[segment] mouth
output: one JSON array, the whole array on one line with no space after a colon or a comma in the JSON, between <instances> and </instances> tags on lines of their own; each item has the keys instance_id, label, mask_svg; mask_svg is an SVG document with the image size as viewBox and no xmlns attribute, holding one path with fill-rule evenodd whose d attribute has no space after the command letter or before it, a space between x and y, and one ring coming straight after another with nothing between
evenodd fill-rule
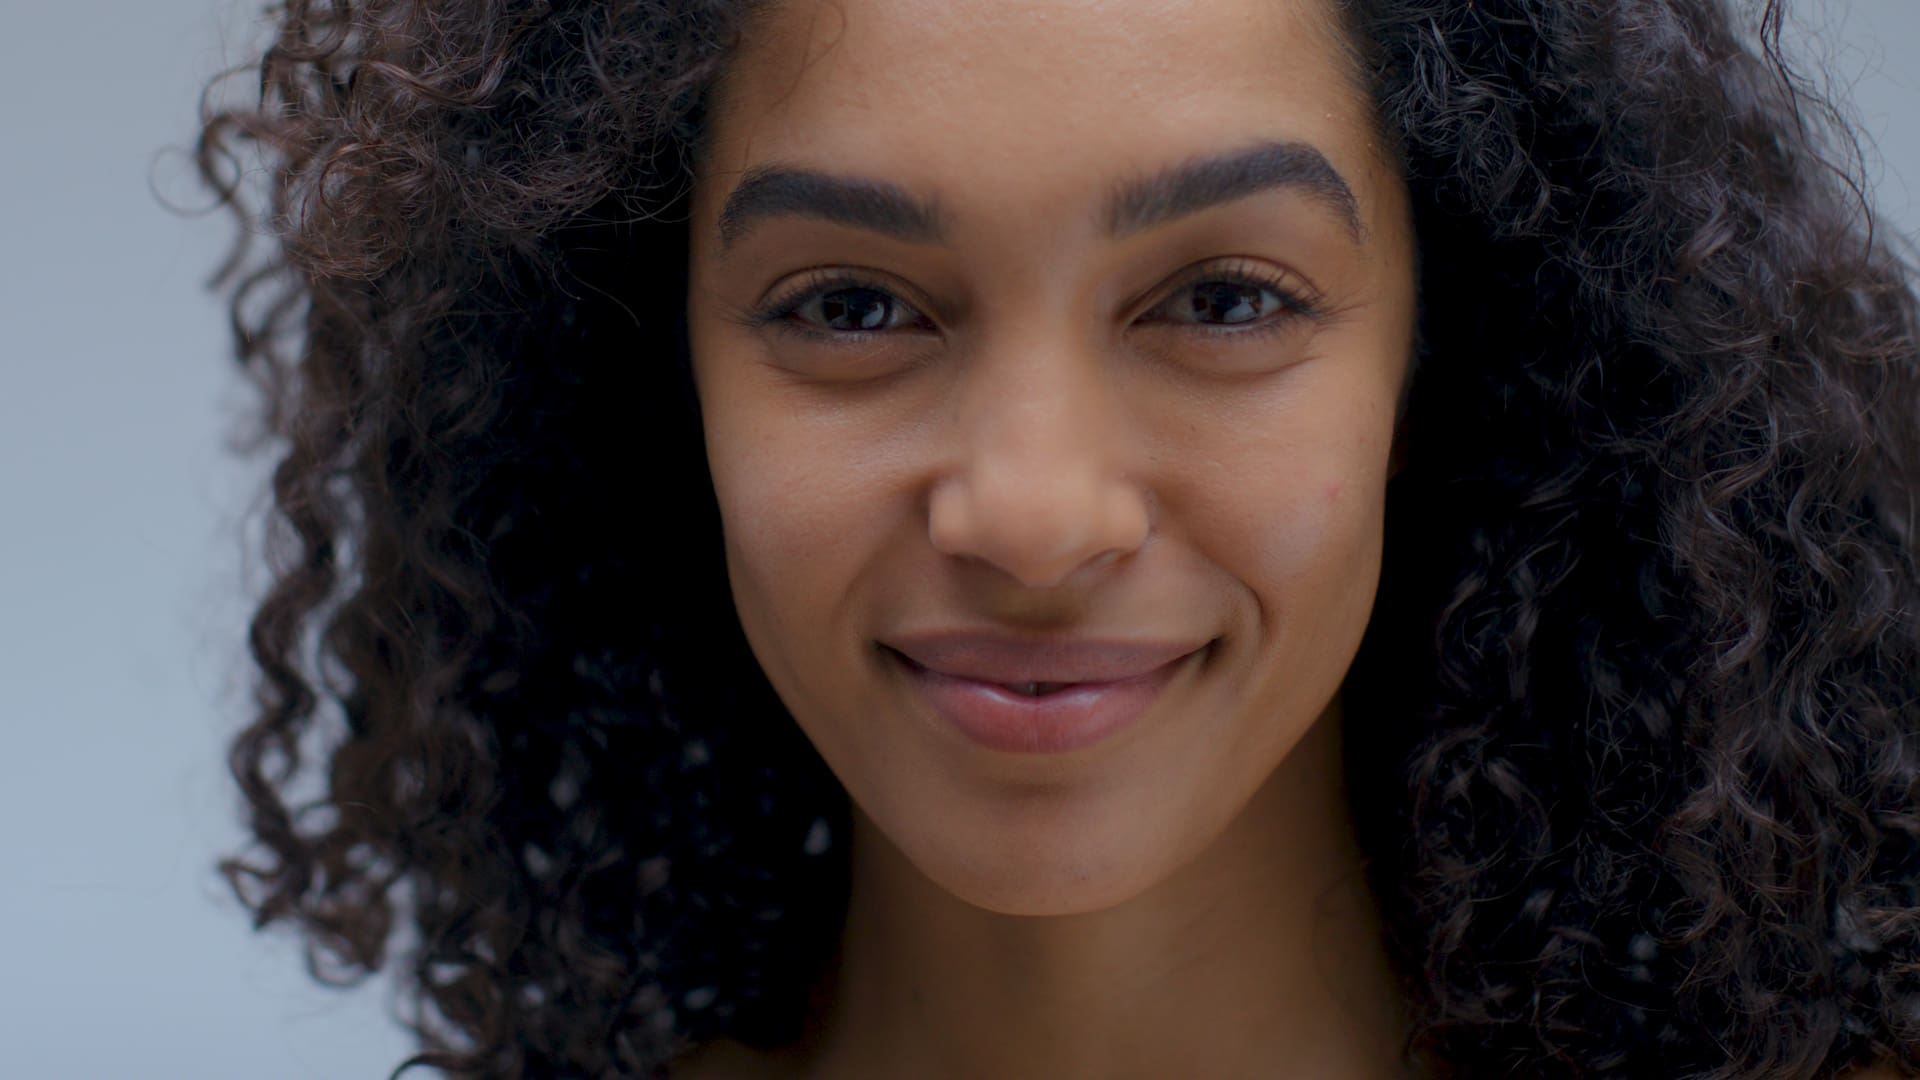
<instances>
[{"instance_id":1,"label":"mouth","mask_svg":"<svg viewBox=\"0 0 1920 1080\"><path fill-rule=\"evenodd\" d=\"M1100 682L1111 682L1116 680L1084 681L997 681L932 670L904 653L889 646L882 645L883 649L912 673L929 677L942 677L976 683L997 688L1011 695L1026 698L1038 698L1045 697L1076 686L1096 685Z\"/></svg>"},{"instance_id":2,"label":"mouth","mask_svg":"<svg viewBox=\"0 0 1920 1080\"><path fill-rule=\"evenodd\" d=\"M994 684L1028 696L1043 695L1077 685L1126 681L1148 673L1211 645L1211 639L1169 638L1031 636L957 629L907 634L877 643L918 667L937 674Z\"/></svg>"},{"instance_id":3,"label":"mouth","mask_svg":"<svg viewBox=\"0 0 1920 1080\"><path fill-rule=\"evenodd\" d=\"M1077 684L1064 682L1029 682L1016 684L998 684L1013 692L1025 696L1040 697Z\"/></svg>"},{"instance_id":4,"label":"mouth","mask_svg":"<svg viewBox=\"0 0 1920 1080\"><path fill-rule=\"evenodd\" d=\"M1061 754L1094 746L1130 728L1165 694L1170 684L1213 646L1211 642L1148 669L1116 678L1092 680L988 679L931 669L895 647L881 646L899 671L904 672L915 698L932 713L947 722L941 727L958 732L985 749L1008 754Z\"/></svg>"}]
</instances>

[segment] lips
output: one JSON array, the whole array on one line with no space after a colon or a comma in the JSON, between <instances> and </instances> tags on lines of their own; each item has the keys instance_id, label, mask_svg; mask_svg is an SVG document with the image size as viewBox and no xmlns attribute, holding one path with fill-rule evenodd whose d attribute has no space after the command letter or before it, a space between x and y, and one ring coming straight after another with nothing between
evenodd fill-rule
<instances>
[{"instance_id":1,"label":"lips","mask_svg":"<svg viewBox=\"0 0 1920 1080\"><path fill-rule=\"evenodd\" d=\"M996 752L1016 754L1058 754L1089 747L1110 738L1142 717L1206 643L1011 638L993 635L955 633L901 638L886 649L901 665L916 695L937 715L974 742Z\"/></svg>"},{"instance_id":2,"label":"lips","mask_svg":"<svg viewBox=\"0 0 1920 1080\"><path fill-rule=\"evenodd\" d=\"M943 675L1026 690L1037 684L1043 689L1082 683L1117 682L1143 676L1205 646L1206 640L1147 640L1025 637L973 632L943 632L909 635L883 642L919 667Z\"/></svg>"}]
</instances>

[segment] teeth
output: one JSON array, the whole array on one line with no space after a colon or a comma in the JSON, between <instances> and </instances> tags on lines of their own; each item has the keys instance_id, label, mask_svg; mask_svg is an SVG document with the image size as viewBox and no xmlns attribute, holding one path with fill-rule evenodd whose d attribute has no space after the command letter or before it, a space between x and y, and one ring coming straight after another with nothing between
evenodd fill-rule
<instances>
[{"instance_id":1,"label":"teeth","mask_svg":"<svg viewBox=\"0 0 1920 1080\"><path fill-rule=\"evenodd\" d=\"M1068 684L1053 682L1028 682L1019 684L1012 684L1011 688L1022 695L1031 696L1036 696L1056 690Z\"/></svg>"}]
</instances>

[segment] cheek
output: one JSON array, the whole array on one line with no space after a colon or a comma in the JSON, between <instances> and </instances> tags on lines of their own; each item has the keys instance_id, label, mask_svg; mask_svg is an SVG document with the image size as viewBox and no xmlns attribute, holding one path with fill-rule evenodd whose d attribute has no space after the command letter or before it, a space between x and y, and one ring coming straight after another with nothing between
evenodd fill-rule
<instances>
[{"instance_id":1,"label":"cheek","mask_svg":"<svg viewBox=\"0 0 1920 1080\"><path fill-rule=\"evenodd\" d=\"M751 564L777 569L801 566L826 546L832 511L844 502L830 464L812 455L780 451L777 445L735 445L712 458L714 482L729 545Z\"/></svg>"},{"instance_id":2,"label":"cheek","mask_svg":"<svg viewBox=\"0 0 1920 1080\"><path fill-rule=\"evenodd\" d=\"M726 421L709 426L708 456L723 525L730 579L743 624L775 624L781 633L768 636L782 647L825 638L817 633L787 633L798 626L824 626L845 603L862 561L873 550L888 519L888 478L838 449L848 444L827 432L794 422L791 411L756 407L726 413Z\"/></svg>"},{"instance_id":3,"label":"cheek","mask_svg":"<svg viewBox=\"0 0 1920 1080\"><path fill-rule=\"evenodd\" d=\"M1252 592L1266 634L1279 631L1275 621L1350 621L1355 603L1370 607L1380 556L1386 476L1387 431L1363 401L1342 408L1338 397L1291 403L1289 409L1222 429L1274 433L1260 438L1241 438L1210 448L1211 467L1197 480L1193 541Z\"/></svg>"},{"instance_id":4,"label":"cheek","mask_svg":"<svg viewBox=\"0 0 1920 1080\"><path fill-rule=\"evenodd\" d=\"M710 457L736 595L779 606L817 591L812 578L826 569L825 556L831 556L829 512L843 501L832 496L833 474L825 462L805 454L770 452L770 446L734 444L724 454Z\"/></svg>"},{"instance_id":5,"label":"cheek","mask_svg":"<svg viewBox=\"0 0 1920 1080\"><path fill-rule=\"evenodd\" d=\"M1261 501L1262 518L1256 530L1245 535L1246 581L1254 588L1268 614L1323 615L1363 587L1370 592L1379 557L1381 517L1376 507L1376 495L1367 479L1340 469L1338 461L1301 466L1304 474L1276 483Z\"/></svg>"}]
</instances>

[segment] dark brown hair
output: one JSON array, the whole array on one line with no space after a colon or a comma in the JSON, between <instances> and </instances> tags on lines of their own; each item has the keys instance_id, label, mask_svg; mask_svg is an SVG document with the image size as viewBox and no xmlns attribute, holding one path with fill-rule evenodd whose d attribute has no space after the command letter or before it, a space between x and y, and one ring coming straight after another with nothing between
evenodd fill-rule
<instances>
[{"instance_id":1,"label":"dark brown hair","mask_svg":"<svg viewBox=\"0 0 1920 1080\"><path fill-rule=\"evenodd\" d=\"M1920 563L1920 349L1911 258L1873 232L1848 124L1780 55L1777 1L1746 32L1721 0L1354 0L1344 6L1359 67L1412 188L1421 258L1421 364L1410 390L1405 468L1390 484L1382 591L1347 688L1352 803L1417 1022L1408 1047L1456 1077L1822 1077L1879 1058L1920 1070ZM275 443L274 582L250 625L259 710L231 748L260 856L220 864L258 924L297 925L322 979L351 982L387 965L397 922L416 933L401 965L424 1063L464 1077L663 1076L669 1059L721 1034L762 1047L792 1039L845 914L847 797L765 682L735 623L685 360L686 192L710 93L752 2L286 0L255 105L210 114L200 140L202 175L239 211L246 149L268 161L265 250L241 245L225 272L239 359L261 388L261 432Z\"/></svg>"}]
</instances>

